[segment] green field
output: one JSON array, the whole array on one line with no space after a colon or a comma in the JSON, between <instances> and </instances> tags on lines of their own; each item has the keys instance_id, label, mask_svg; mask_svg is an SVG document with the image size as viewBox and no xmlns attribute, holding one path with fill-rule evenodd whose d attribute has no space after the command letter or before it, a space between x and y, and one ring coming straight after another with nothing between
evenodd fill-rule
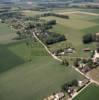
<instances>
[{"instance_id":1,"label":"green field","mask_svg":"<svg viewBox=\"0 0 99 100\"><path fill-rule=\"evenodd\" d=\"M9 43L15 41L13 39L16 37L15 30L11 29L8 25L0 22L0 44L3 43L4 44Z\"/></svg>"},{"instance_id":2,"label":"green field","mask_svg":"<svg viewBox=\"0 0 99 100\"><path fill-rule=\"evenodd\" d=\"M83 91L76 97L72 100L99 100L99 86L95 85L96 84L92 84L90 85Z\"/></svg>"},{"instance_id":3,"label":"green field","mask_svg":"<svg viewBox=\"0 0 99 100\"><path fill-rule=\"evenodd\" d=\"M57 20L57 23L61 24L59 25L67 26L73 29L82 29L94 26L96 25L96 23L87 21L86 20L82 20L74 17L75 16L70 15L70 19L68 20L69 19L64 19L56 17L47 17L43 19L49 20L53 19ZM76 24L76 25L75 26L75 24Z\"/></svg>"},{"instance_id":4,"label":"green field","mask_svg":"<svg viewBox=\"0 0 99 100\"><path fill-rule=\"evenodd\" d=\"M23 9L22 14L26 16L32 16L30 17L37 15L44 13L45 12L36 11L24 10Z\"/></svg>"}]
</instances>

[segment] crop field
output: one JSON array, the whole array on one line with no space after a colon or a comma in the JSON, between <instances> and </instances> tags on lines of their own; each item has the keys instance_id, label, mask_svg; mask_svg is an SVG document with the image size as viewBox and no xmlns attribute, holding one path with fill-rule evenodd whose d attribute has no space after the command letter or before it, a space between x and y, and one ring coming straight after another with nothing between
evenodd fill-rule
<instances>
[{"instance_id":1,"label":"crop field","mask_svg":"<svg viewBox=\"0 0 99 100\"><path fill-rule=\"evenodd\" d=\"M97 81L98 83L99 81L99 68L95 68L97 69L94 69L88 73L88 76L92 78L92 79Z\"/></svg>"},{"instance_id":2,"label":"crop field","mask_svg":"<svg viewBox=\"0 0 99 100\"><path fill-rule=\"evenodd\" d=\"M92 84L90 85L84 90L76 97L72 100L95 100L93 99L98 100L99 100L99 86L95 85L96 84Z\"/></svg>"},{"instance_id":3,"label":"crop field","mask_svg":"<svg viewBox=\"0 0 99 100\"><path fill-rule=\"evenodd\" d=\"M41 14L42 12L38 11L32 11L28 10L24 10L23 9L22 14L28 16L33 16ZM44 13L45 12L43 12L43 13Z\"/></svg>"},{"instance_id":4,"label":"crop field","mask_svg":"<svg viewBox=\"0 0 99 100\"><path fill-rule=\"evenodd\" d=\"M83 20L76 19L76 17L74 20L74 17L70 16L70 20L62 19L63 18L52 17L48 17L44 18L47 20L56 19L57 21L57 23L59 23L64 26L67 26L73 29L80 29L78 30L82 29L94 26L95 25L97 24L95 23ZM81 23L81 24L80 25L80 23ZM76 25L75 26L75 24L76 24Z\"/></svg>"},{"instance_id":5,"label":"crop field","mask_svg":"<svg viewBox=\"0 0 99 100\"><path fill-rule=\"evenodd\" d=\"M99 13L99 9L94 9L88 8L90 9L86 8L88 9L78 8L68 8L64 9L65 8L61 9L57 9L53 10L53 12L57 12L61 13L68 12L79 11L88 12L95 13Z\"/></svg>"},{"instance_id":6,"label":"crop field","mask_svg":"<svg viewBox=\"0 0 99 100\"><path fill-rule=\"evenodd\" d=\"M80 11L89 12L95 13L99 13L99 9L79 9Z\"/></svg>"},{"instance_id":7,"label":"crop field","mask_svg":"<svg viewBox=\"0 0 99 100\"><path fill-rule=\"evenodd\" d=\"M8 43L10 43L11 41L15 41L13 40L16 36L15 31L12 29L6 24L0 22L0 44L3 43L3 44Z\"/></svg>"},{"instance_id":8,"label":"crop field","mask_svg":"<svg viewBox=\"0 0 99 100\"><path fill-rule=\"evenodd\" d=\"M99 32L99 27L98 29L99 23L98 24L99 19L98 16L87 15L79 14L69 14L70 19L66 19L55 17L47 17L43 18L45 17L42 18L48 20L54 19L58 22L57 23L50 31L55 32L62 34L64 34L66 37L67 39L68 40L63 43L61 43L63 46L61 47L66 47L66 42L70 44L70 45L76 49L76 50L75 54L74 54L70 56L83 57L88 57L90 56L90 52L88 53L84 53L83 50L84 48L88 47L93 50L93 48L94 50L96 46L95 43L84 45L82 42L82 38L84 34L90 33L94 33ZM51 45L50 48L51 50L55 50L55 48L58 48L60 44L59 42L59 44L57 43L58 44Z\"/></svg>"}]
</instances>

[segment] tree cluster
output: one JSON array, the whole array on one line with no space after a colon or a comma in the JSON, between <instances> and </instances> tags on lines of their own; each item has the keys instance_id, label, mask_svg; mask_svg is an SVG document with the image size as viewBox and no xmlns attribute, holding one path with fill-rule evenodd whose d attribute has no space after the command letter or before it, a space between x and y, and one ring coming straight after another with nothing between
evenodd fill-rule
<instances>
[{"instance_id":1,"label":"tree cluster","mask_svg":"<svg viewBox=\"0 0 99 100\"><path fill-rule=\"evenodd\" d=\"M75 78L75 80L73 80L70 82L66 83L62 86L62 90L68 92L69 87L76 86L78 86L78 82Z\"/></svg>"},{"instance_id":2,"label":"tree cluster","mask_svg":"<svg viewBox=\"0 0 99 100\"><path fill-rule=\"evenodd\" d=\"M96 41L96 38L94 34L85 34L83 37L83 43L85 44L90 43Z\"/></svg>"},{"instance_id":3,"label":"tree cluster","mask_svg":"<svg viewBox=\"0 0 99 100\"><path fill-rule=\"evenodd\" d=\"M61 41L65 41L66 40L65 36L57 33L51 32L47 32L43 33L40 37L42 41L43 40L44 43L48 45L50 45Z\"/></svg>"},{"instance_id":4,"label":"tree cluster","mask_svg":"<svg viewBox=\"0 0 99 100\"><path fill-rule=\"evenodd\" d=\"M21 19L22 17L21 13L17 12L6 12L8 13L4 13L0 14L0 19L5 20L10 18L14 18Z\"/></svg>"},{"instance_id":5,"label":"tree cluster","mask_svg":"<svg viewBox=\"0 0 99 100\"><path fill-rule=\"evenodd\" d=\"M65 59L62 60L62 65L69 66L69 62Z\"/></svg>"},{"instance_id":6,"label":"tree cluster","mask_svg":"<svg viewBox=\"0 0 99 100\"><path fill-rule=\"evenodd\" d=\"M45 13L40 16L44 17L53 16L62 18L67 19L69 19L69 16L67 15L58 14L52 13Z\"/></svg>"}]
</instances>

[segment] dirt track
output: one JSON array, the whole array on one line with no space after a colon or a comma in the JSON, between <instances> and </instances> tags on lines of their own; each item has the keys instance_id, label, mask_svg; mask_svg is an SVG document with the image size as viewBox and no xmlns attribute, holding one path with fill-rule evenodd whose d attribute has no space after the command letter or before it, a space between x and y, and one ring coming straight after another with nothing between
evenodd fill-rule
<instances>
[{"instance_id":1,"label":"dirt track","mask_svg":"<svg viewBox=\"0 0 99 100\"><path fill-rule=\"evenodd\" d=\"M88 12L76 11L72 11L74 12L69 12L57 13L60 14L85 14L95 16L99 16L99 14L95 13Z\"/></svg>"}]
</instances>

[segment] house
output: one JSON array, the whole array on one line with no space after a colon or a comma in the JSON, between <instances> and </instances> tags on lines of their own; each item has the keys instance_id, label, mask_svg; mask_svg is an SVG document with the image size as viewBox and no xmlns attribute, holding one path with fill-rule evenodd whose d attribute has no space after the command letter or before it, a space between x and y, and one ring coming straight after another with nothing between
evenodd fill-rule
<instances>
[{"instance_id":1,"label":"house","mask_svg":"<svg viewBox=\"0 0 99 100\"><path fill-rule=\"evenodd\" d=\"M72 87L69 87L67 92L68 92L69 97L72 97L73 95L77 90L75 86L70 86Z\"/></svg>"},{"instance_id":2,"label":"house","mask_svg":"<svg viewBox=\"0 0 99 100\"><path fill-rule=\"evenodd\" d=\"M95 50L95 53L92 59L94 63L98 62L99 60L99 52L98 54L97 50Z\"/></svg>"},{"instance_id":3,"label":"house","mask_svg":"<svg viewBox=\"0 0 99 100\"><path fill-rule=\"evenodd\" d=\"M87 66L86 66L81 69L80 70L84 73L86 73L91 70L91 68Z\"/></svg>"},{"instance_id":4,"label":"house","mask_svg":"<svg viewBox=\"0 0 99 100\"><path fill-rule=\"evenodd\" d=\"M50 95L50 96L44 99L45 100L54 100L55 96L54 98L54 95Z\"/></svg>"},{"instance_id":5,"label":"house","mask_svg":"<svg viewBox=\"0 0 99 100\"><path fill-rule=\"evenodd\" d=\"M89 79L83 79L82 81L78 81L78 85L81 87L89 83L90 82Z\"/></svg>"},{"instance_id":6,"label":"house","mask_svg":"<svg viewBox=\"0 0 99 100\"><path fill-rule=\"evenodd\" d=\"M54 100L55 96L54 98L54 95L50 95L52 96L49 96L47 100Z\"/></svg>"},{"instance_id":7,"label":"house","mask_svg":"<svg viewBox=\"0 0 99 100\"><path fill-rule=\"evenodd\" d=\"M74 51L74 48L65 48L64 51L66 53L74 53L75 49Z\"/></svg>"},{"instance_id":8,"label":"house","mask_svg":"<svg viewBox=\"0 0 99 100\"><path fill-rule=\"evenodd\" d=\"M54 100L60 100L64 98L65 96L63 92L60 92L56 94L55 97L56 99Z\"/></svg>"},{"instance_id":9,"label":"house","mask_svg":"<svg viewBox=\"0 0 99 100\"><path fill-rule=\"evenodd\" d=\"M85 67L87 65L83 63L80 63L79 66L80 69Z\"/></svg>"},{"instance_id":10,"label":"house","mask_svg":"<svg viewBox=\"0 0 99 100\"><path fill-rule=\"evenodd\" d=\"M66 95L62 92L60 92L55 94L48 96L50 97L48 97L43 100L62 100L65 96Z\"/></svg>"}]
</instances>

